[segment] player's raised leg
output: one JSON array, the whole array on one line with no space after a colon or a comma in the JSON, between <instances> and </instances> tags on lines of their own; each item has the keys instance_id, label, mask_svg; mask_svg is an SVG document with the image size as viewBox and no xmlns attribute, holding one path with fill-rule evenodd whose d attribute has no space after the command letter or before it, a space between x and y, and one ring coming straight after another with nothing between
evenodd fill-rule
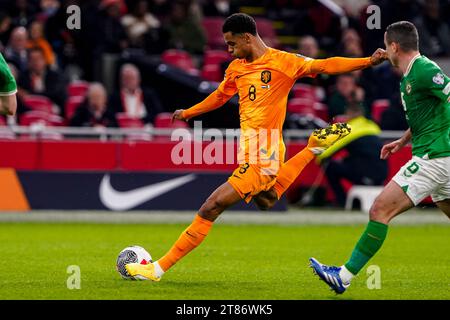
<instances>
[{"instance_id":1,"label":"player's raised leg","mask_svg":"<svg viewBox=\"0 0 450 320\"><path fill-rule=\"evenodd\" d=\"M310 258L311 266L316 274L324 281L337 293L343 293L350 284L351 279L360 272L360 271L367 263L378 251L381 247L387 235L388 227L388 223L396 216L414 206L414 204L401 187L395 181L390 181L376 199L370 210L370 220L364 232L355 247L348 261L342 267L324 265L314 258Z\"/></svg>"},{"instance_id":2,"label":"player's raised leg","mask_svg":"<svg viewBox=\"0 0 450 320\"><path fill-rule=\"evenodd\" d=\"M151 264L143 265L136 263L128 264L125 266L129 274L137 279L159 281L164 273L182 258L198 246L204 239L207 235L217 217L226 209L241 200L241 196L237 193L230 183L226 182L216 189L205 202L202 206L191 224L185 229L169 251L161 258L157 261Z\"/></svg>"},{"instance_id":3,"label":"player's raised leg","mask_svg":"<svg viewBox=\"0 0 450 320\"><path fill-rule=\"evenodd\" d=\"M257 206L262 210L266 210L272 207L300 174L303 170L315 157L323 152L337 141L348 135L352 131L349 125L345 123L336 123L324 128L314 130L309 139L308 140L308 145L298 153L282 165L279 171L275 184L270 190L261 192L253 198Z\"/></svg>"}]
</instances>

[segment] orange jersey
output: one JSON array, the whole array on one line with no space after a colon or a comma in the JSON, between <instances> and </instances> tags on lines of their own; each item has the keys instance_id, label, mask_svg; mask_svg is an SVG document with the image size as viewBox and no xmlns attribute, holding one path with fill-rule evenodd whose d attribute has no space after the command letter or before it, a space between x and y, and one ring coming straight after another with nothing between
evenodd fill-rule
<instances>
[{"instance_id":1,"label":"orange jersey","mask_svg":"<svg viewBox=\"0 0 450 320\"><path fill-rule=\"evenodd\" d=\"M188 109L183 111L183 118L189 119L203 113L216 109L221 106L238 92L241 130L240 150L237 161L241 164L248 163L262 167L269 165L270 169L267 174L276 175L278 168L284 160L285 148L282 136L282 129L286 114L286 109L289 91L299 77L313 77L318 73L337 74L362 69L371 65L370 58L348 58L336 57L325 59L311 59L298 54L290 53L272 48L268 49L262 56L252 62L248 62L244 59L236 59L232 61L226 71L224 79L216 90L202 102Z\"/></svg>"},{"instance_id":2,"label":"orange jersey","mask_svg":"<svg viewBox=\"0 0 450 320\"><path fill-rule=\"evenodd\" d=\"M279 161L284 162L285 147L282 136L282 129L286 114L286 108L289 92L298 78L305 76L315 76L310 69L313 60L302 56L270 48L263 55L251 63L247 63L244 59L236 59L228 67L223 81L217 90L228 96L239 95L239 107L241 131L240 157L239 163L248 162L251 156L256 156L258 162L260 156ZM253 154L258 151L258 155ZM259 154L262 150L263 154Z\"/></svg>"}]
</instances>

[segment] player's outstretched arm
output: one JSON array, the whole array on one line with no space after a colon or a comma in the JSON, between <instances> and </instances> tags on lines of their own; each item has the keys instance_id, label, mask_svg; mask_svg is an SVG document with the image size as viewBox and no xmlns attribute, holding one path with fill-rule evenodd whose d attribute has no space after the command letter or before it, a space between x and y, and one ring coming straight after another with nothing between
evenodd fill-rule
<instances>
[{"instance_id":1,"label":"player's outstretched arm","mask_svg":"<svg viewBox=\"0 0 450 320\"><path fill-rule=\"evenodd\" d=\"M410 131L412 130L408 129L403 136L399 139L385 145L382 148L380 156L381 159L386 159L392 154L398 151L402 148L410 141L412 136Z\"/></svg>"},{"instance_id":2,"label":"player's outstretched arm","mask_svg":"<svg viewBox=\"0 0 450 320\"><path fill-rule=\"evenodd\" d=\"M361 58L355 58L335 57L324 59L315 59L311 64L311 73L317 73L332 74L330 75L336 74L345 73L357 70L364 69L368 67L377 65L388 59L387 58L387 55L385 50L379 48L375 51L371 57Z\"/></svg>"},{"instance_id":3,"label":"player's outstretched arm","mask_svg":"<svg viewBox=\"0 0 450 320\"><path fill-rule=\"evenodd\" d=\"M17 109L17 105L16 94L11 94L13 95L1 96L0 97L0 114L12 116L15 115Z\"/></svg>"},{"instance_id":4,"label":"player's outstretched arm","mask_svg":"<svg viewBox=\"0 0 450 320\"><path fill-rule=\"evenodd\" d=\"M217 90L216 90L201 102L186 110L182 109L177 110L173 113L172 117L172 121L177 120L187 121L192 118L207 112L212 111L220 107L226 103L232 96L225 95L225 94Z\"/></svg>"}]
</instances>

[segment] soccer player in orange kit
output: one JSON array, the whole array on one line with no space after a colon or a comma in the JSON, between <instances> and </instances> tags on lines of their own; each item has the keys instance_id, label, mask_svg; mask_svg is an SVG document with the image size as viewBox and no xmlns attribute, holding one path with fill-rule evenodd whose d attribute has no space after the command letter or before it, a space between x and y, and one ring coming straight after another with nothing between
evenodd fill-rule
<instances>
[{"instance_id":1,"label":"soccer player in orange kit","mask_svg":"<svg viewBox=\"0 0 450 320\"><path fill-rule=\"evenodd\" d=\"M238 92L241 130L240 147L238 159L240 165L223 185L218 187L203 204L195 218L167 253L157 261L146 265L132 263L125 266L129 274L138 279L159 281L164 273L178 261L201 243L208 233L215 219L226 209L241 200L249 202L253 199L260 209L265 210L271 208L311 160L335 142L349 133L351 129L345 124L333 124L326 128L315 130L309 139L306 147L284 164L285 147L282 136L282 128L285 118L288 95L296 80L301 77L314 77L317 73L336 74L349 72L378 64L386 60L386 52L378 48L370 58L348 58L336 57L325 59L313 59L267 47L257 33L255 20L247 14L237 13L228 17L224 23L222 30L229 53L236 59L231 62L220 86L203 101L187 110L176 110L173 115L173 119L188 120L203 113L217 109Z\"/></svg>"}]
</instances>

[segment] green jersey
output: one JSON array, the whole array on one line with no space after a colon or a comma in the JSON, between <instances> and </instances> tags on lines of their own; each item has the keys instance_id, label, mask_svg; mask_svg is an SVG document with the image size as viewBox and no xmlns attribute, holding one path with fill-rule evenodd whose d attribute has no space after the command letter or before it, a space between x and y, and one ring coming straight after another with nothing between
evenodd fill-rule
<instances>
[{"instance_id":1,"label":"green jersey","mask_svg":"<svg viewBox=\"0 0 450 320\"><path fill-rule=\"evenodd\" d=\"M400 83L401 98L404 109L406 113L406 118L412 133L412 151L413 155L426 159L436 158L450 156L450 81L449 77L445 75L436 63L430 60L426 56L417 55L410 63Z\"/></svg>"},{"instance_id":2,"label":"green jersey","mask_svg":"<svg viewBox=\"0 0 450 320\"><path fill-rule=\"evenodd\" d=\"M0 96L5 96L15 94L17 91L17 87L16 82L9 68L9 67L1 54L0 55Z\"/></svg>"}]
</instances>

